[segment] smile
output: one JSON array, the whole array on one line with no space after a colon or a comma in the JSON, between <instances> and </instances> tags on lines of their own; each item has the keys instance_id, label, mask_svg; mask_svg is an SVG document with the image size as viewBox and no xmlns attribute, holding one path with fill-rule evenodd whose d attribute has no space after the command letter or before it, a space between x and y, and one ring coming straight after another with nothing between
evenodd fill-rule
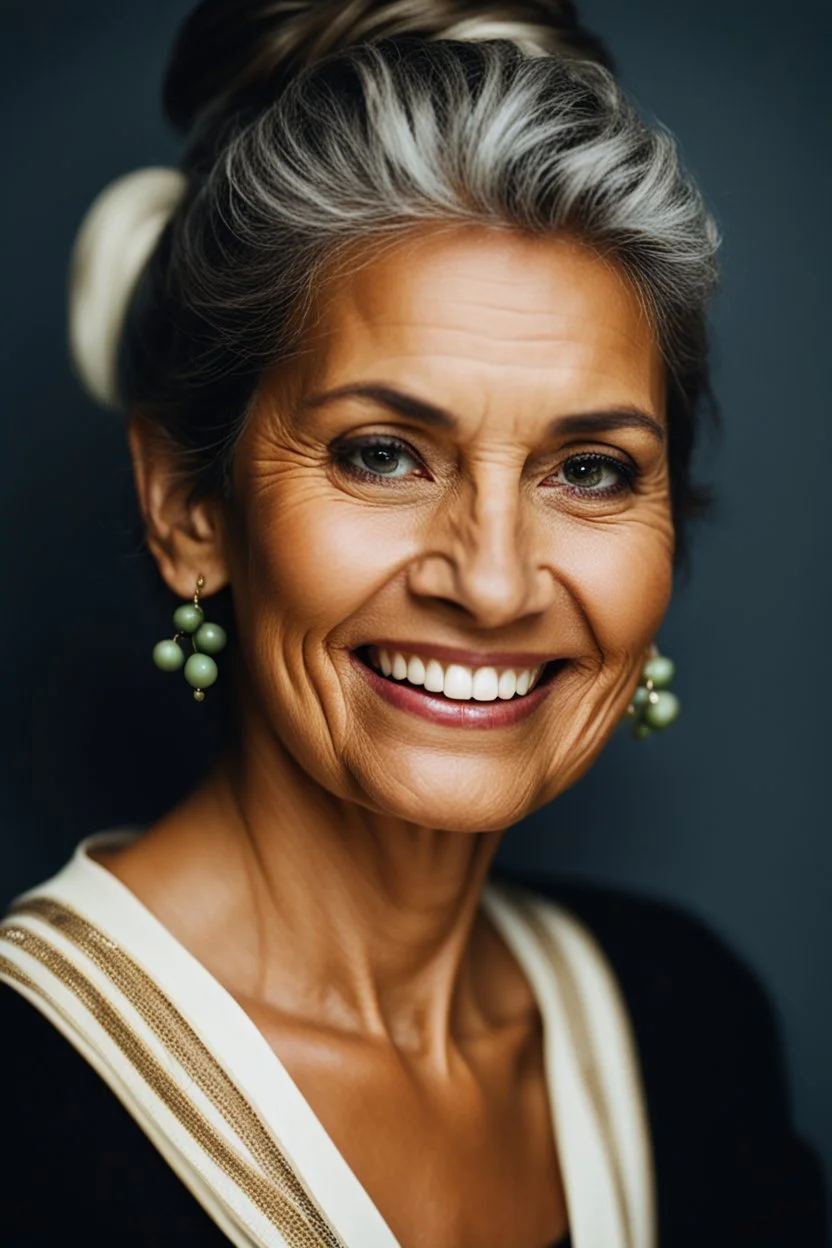
<instances>
[{"instance_id":1,"label":"smile","mask_svg":"<svg viewBox=\"0 0 832 1248\"><path fill-rule=\"evenodd\" d=\"M350 656L368 684L388 702L400 709L446 725L486 728L504 726L517 722L535 709L548 694L565 661L533 662L519 658L512 664L507 656L489 656L490 662L464 662L462 653L417 652L409 648L397 649L391 646L369 645L352 652Z\"/></svg>"},{"instance_id":2,"label":"smile","mask_svg":"<svg viewBox=\"0 0 832 1248\"><path fill-rule=\"evenodd\" d=\"M534 687L546 667L543 663L530 668L483 666L473 667L459 663L444 663L436 658L370 647L367 652L370 664L385 677L423 688L429 693L442 694L445 698L458 701L492 702L526 696Z\"/></svg>"}]
</instances>

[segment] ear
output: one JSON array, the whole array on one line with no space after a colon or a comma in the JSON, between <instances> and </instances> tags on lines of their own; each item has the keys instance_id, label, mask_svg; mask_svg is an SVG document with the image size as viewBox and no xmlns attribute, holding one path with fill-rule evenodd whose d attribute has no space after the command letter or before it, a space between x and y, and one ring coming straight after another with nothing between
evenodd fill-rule
<instances>
[{"instance_id":1,"label":"ear","mask_svg":"<svg viewBox=\"0 0 832 1248\"><path fill-rule=\"evenodd\" d=\"M228 581L226 509L219 499L205 498L195 503L187 502L192 483L183 472L176 450L158 427L145 417L134 413L128 424L128 441L133 463L134 480L149 548L157 563L161 575L171 590L182 598L192 598L197 577L201 574L205 579L204 594L209 595L221 589Z\"/></svg>"}]
</instances>

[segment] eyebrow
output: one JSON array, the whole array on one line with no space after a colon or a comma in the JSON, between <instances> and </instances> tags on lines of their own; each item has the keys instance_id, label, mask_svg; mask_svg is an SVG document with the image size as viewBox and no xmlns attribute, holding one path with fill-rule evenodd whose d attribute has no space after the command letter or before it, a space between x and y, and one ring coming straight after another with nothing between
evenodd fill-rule
<instances>
[{"instance_id":1,"label":"eyebrow","mask_svg":"<svg viewBox=\"0 0 832 1248\"><path fill-rule=\"evenodd\" d=\"M458 425L456 418L441 407L396 388L377 384L354 384L339 387L305 397L300 404L300 411L310 411L342 398L358 398L372 402L416 422L448 431L454 431ZM647 432L663 443L666 437L664 428L655 417L637 407L626 405L614 409L583 412L554 418L546 427L545 433L547 437L591 435L626 428L636 428Z\"/></svg>"}]
</instances>

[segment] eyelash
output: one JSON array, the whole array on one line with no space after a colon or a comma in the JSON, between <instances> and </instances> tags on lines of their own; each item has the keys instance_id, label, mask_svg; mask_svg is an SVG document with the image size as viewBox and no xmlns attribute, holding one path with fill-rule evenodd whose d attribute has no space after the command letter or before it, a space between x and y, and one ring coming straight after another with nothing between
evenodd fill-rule
<instances>
[{"instance_id":1,"label":"eyelash","mask_svg":"<svg viewBox=\"0 0 832 1248\"><path fill-rule=\"evenodd\" d=\"M405 442L396 438L376 436L358 439L336 446L333 452L333 459L343 471L358 479L375 482L382 480L398 482L409 478L388 476L383 473L375 473L352 462L350 458L369 448L376 447L403 452L421 465L421 457ZM596 452L580 452L567 458L561 467L570 462L589 463L612 468L619 476L618 484L601 489L592 489L560 482L559 487L578 497L608 498L624 491L632 491L639 475L636 465L622 461L616 457Z\"/></svg>"},{"instance_id":2,"label":"eyelash","mask_svg":"<svg viewBox=\"0 0 832 1248\"><path fill-rule=\"evenodd\" d=\"M404 441L390 437L376 436L352 440L335 446L333 453L334 461L347 473L359 479L375 482L382 480L399 481L406 478L395 478L382 473L375 473L351 462L351 457L369 448L378 447L395 451L403 452L421 465L421 460L417 453Z\"/></svg>"},{"instance_id":3,"label":"eyelash","mask_svg":"<svg viewBox=\"0 0 832 1248\"><path fill-rule=\"evenodd\" d=\"M584 488L566 483L560 482L558 487L578 496L587 496L595 498L608 498L623 492L633 492L639 473L635 464L626 462L615 457L597 452L580 452L567 458L561 466L561 470L569 463L594 464L604 467L608 467L618 474L618 482L614 485L599 489Z\"/></svg>"}]
</instances>

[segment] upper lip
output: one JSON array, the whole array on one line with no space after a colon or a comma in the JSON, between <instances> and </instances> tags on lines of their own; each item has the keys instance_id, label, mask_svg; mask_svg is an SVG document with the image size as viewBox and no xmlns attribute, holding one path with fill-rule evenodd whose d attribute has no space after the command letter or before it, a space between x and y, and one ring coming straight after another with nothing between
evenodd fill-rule
<instances>
[{"instance_id":1,"label":"upper lip","mask_svg":"<svg viewBox=\"0 0 832 1248\"><path fill-rule=\"evenodd\" d=\"M532 668L551 662L556 656L525 651L478 651L457 647L445 646L422 642L375 640L364 644L361 648L372 648L422 657L434 658L444 663L457 663L471 668L492 667Z\"/></svg>"}]
</instances>

